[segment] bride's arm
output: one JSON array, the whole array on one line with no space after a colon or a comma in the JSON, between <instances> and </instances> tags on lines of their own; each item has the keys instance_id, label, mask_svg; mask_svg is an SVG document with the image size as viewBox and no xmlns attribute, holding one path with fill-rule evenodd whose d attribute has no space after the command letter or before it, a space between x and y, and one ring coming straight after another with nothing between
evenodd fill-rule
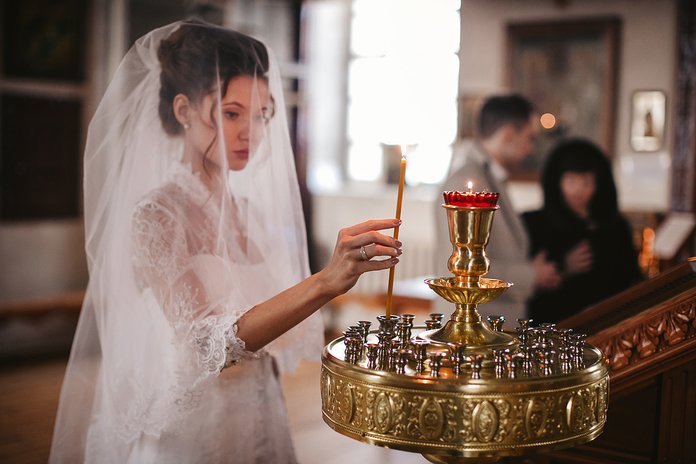
<instances>
[{"instance_id":1,"label":"bride's arm","mask_svg":"<svg viewBox=\"0 0 696 464\"><path fill-rule=\"evenodd\" d=\"M197 358L197 363L205 372L215 372L258 350L296 325L333 298L349 290L363 272L388 268L397 262L401 244L377 231L395 227L398 222L394 219L369 221L341 230L330 262L323 270L251 309L239 305L232 296L236 293L223 285L224 266L218 270L218 263L213 256L192 255L188 249L185 233L179 217L158 201L150 201L137 206L133 220L133 261L138 279L144 287L151 288L165 316L173 328L180 343L192 348ZM363 261L359 248L366 245L370 258L388 256L385 260Z\"/></svg>"},{"instance_id":2,"label":"bride's arm","mask_svg":"<svg viewBox=\"0 0 696 464\"><path fill-rule=\"evenodd\" d=\"M331 260L325 268L301 282L249 310L237 322L237 337L245 342L246 351L255 351L263 347L299 323L332 299L353 287L363 272L387 269L396 264L401 253L401 243L378 231L396 227L400 222L393 219L367 221L341 230ZM383 259L365 261L360 254L361 246L367 246L369 258L380 257L388 257Z\"/></svg>"}]
</instances>

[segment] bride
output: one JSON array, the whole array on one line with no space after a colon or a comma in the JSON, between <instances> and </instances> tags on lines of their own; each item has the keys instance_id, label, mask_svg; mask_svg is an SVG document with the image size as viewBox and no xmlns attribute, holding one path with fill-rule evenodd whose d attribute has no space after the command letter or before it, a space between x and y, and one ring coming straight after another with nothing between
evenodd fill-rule
<instances>
[{"instance_id":1,"label":"bride","mask_svg":"<svg viewBox=\"0 0 696 464\"><path fill-rule=\"evenodd\" d=\"M84 157L86 244L90 279L61 394L51 452L50 462L147 463L295 463L278 372L293 369L301 358L317 359L323 344L323 331L318 308L351 288L363 272L386 269L397 264L402 244L379 231L399 225L395 219L372 220L341 230L329 265L309 276L305 229L278 68L268 48L253 38L206 23L185 21L154 30L136 42L121 64L91 122Z\"/></svg>"}]
</instances>

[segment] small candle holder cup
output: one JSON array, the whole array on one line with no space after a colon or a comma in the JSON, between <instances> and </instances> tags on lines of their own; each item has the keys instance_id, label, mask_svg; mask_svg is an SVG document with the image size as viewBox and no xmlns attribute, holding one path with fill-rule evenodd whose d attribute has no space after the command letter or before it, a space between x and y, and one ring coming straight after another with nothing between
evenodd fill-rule
<instances>
[{"instance_id":1,"label":"small candle holder cup","mask_svg":"<svg viewBox=\"0 0 696 464\"><path fill-rule=\"evenodd\" d=\"M401 319L396 315L389 315L391 316L383 315L378 315L377 319L379 323L379 331L394 334L395 324Z\"/></svg>"}]
</instances>

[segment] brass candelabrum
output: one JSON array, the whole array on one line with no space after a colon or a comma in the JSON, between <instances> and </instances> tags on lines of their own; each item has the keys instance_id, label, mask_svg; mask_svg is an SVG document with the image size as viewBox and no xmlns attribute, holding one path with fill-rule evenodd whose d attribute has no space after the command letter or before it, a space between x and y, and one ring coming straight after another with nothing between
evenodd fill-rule
<instances>
[{"instance_id":1,"label":"brass candelabrum","mask_svg":"<svg viewBox=\"0 0 696 464\"><path fill-rule=\"evenodd\" d=\"M323 419L337 432L364 442L423 454L432 463L494 462L505 456L565 448L592 440L601 433L606 419L608 396L608 368L601 351L585 342L584 335L546 323L534 327L529 319L519 319L515 330L505 329L503 316L490 316L484 321L477 306L494 299L511 287L511 283L485 277L491 265L485 251L497 205L497 193L445 192L445 208L453 250L447 267L454 276L428 279L424 282L440 296L456 307L450 319L442 326L443 314L433 313L423 326L414 325L414 314L378 316L379 328L371 331L372 321L359 321L325 347L322 358L321 389Z\"/></svg>"}]
</instances>

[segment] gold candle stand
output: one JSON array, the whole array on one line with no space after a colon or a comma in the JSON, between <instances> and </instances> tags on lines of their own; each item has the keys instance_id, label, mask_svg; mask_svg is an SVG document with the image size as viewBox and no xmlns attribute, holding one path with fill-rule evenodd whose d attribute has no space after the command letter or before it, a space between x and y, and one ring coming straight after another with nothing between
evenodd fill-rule
<instances>
[{"instance_id":1,"label":"gold candle stand","mask_svg":"<svg viewBox=\"0 0 696 464\"><path fill-rule=\"evenodd\" d=\"M511 283L484 277L491 265L485 252L496 207L445 205L453 251L447 266L453 276L428 279L424 283L456 308L443 327L438 320L426 321L427 327L413 325L413 315L380 317L380 330L369 330L370 323L363 321L326 346L322 358L321 389L323 419L336 431L359 441L423 454L432 463L496 462L500 457L569 447L592 440L601 433L606 419L609 386L607 365L600 350L584 342L582 335L547 324L533 327L524 319L515 330L503 329L500 319L483 320L477 306L494 299L510 287Z\"/></svg>"}]
</instances>

